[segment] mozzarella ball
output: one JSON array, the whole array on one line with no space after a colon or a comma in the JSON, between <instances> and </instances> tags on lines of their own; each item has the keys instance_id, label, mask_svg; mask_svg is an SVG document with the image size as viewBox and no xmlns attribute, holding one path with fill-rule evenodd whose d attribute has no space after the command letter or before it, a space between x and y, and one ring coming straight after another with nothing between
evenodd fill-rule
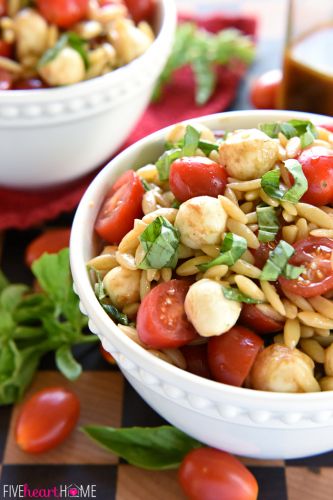
<instances>
[{"instance_id":1,"label":"mozzarella ball","mask_svg":"<svg viewBox=\"0 0 333 500\"><path fill-rule=\"evenodd\" d=\"M109 38L117 53L118 61L118 65L123 65L128 63L144 53L152 43L151 36L147 34L144 30L137 28L133 22L129 19L119 18L112 23L112 27L109 33Z\"/></svg>"},{"instance_id":2,"label":"mozzarella ball","mask_svg":"<svg viewBox=\"0 0 333 500\"><path fill-rule=\"evenodd\" d=\"M16 39L16 49L19 61L27 55L34 55L41 56L47 47L48 29L48 25L44 18L31 8L27 8L19 11L14 18L14 27Z\"/></svg>"},{"instance_id":3,"label":"mozzarella ball","mask_svg":"<svg viewBox=\"0 0 333 500\"><path fill-rule=\"evenodd\" d=\"M273 344L263 350L257 357L250 374L250 384L253 389L275 392L302 393L305 392L315 392L320 391L320 387L314 376L314 363L310 357L297 349L291 349L285 345Z\"/></svg>"},{"instance_id":4,"label":"mozzarella ball","mask_svg":"<svg viewBox=\"0 0 333 500\"><path fill-rule=\"evenodd\" d=\"M69 47L65 47L58 53L57 57L39 68L39 72L41 76L49 85L54 86L74 84L83 80L85 76L85 68L83 60L79 53L75 50Z\"/></svg>"},{"instance_id":5,"label":"mozzarella ball","mask_svg":"<svg viewBox=\"0 0 333 500\"><path fill-rule=\"evenodd\" d=\"M105 276L103 280L103 286L113 305L114 305L121 310L125 305L140 301L140 283L141 271L137 270L129 270L119 266L110 270Z\"/></svg>"},{"instance_id":6,"label":"mozzarella ball","mask_svg":"<svg viewBox=\"0 0 333 500\"><path fill-rule=\"evenodd\" d=\"M169 143L173 143L175 144L181 141L184 137L188 124L183 123L179 123L173 126L166 136L166 141ZM207 141L214 142L216 141L214 134L209 128L202 124L198 123L191 124L191 126L197 130L200 134L200 138Z\"/></svg>"},{"instance_id":7,"label":"mozzarella ball","mask_svg":"<svg viewBox=\"0 0 333 500\"><path fill-rule=\"evenodd\" d=\"M180 232L181 238L181 242L185 245L193 249L200 249L203 245L212 244L219 244L222 239L222 234L225 230L226 226L227 215L220 203L218 199L208 196L200 196L188 200L180 205L175 222L175 226Z\"/></svg>"},{"instance_id":8,"label":"mozzarella ball","mask_svg":"<svg viewBox=\"0 0 333 500\"><path fill-rule=\"evenodd\" d=\"M249 129L247 130L238 130L228 134L226 139L220 146L219 150L221 163L226 167L229 176L243 181L260 178L268 171L272 169L278 159L278 145L276 141L272 139L263 132L257 129Z\"/></svg>"},{"instance_id":9,"label":"mozzarella ball","mask_svg":"<svg viewBox=\"0 0 333 500\"><path fill-rule=\"evenodd\" d=\"M214 280L208 279L201 279L195 283L190 287L185 299L185 311L188 318L199 334L204 337L218 336L226 332L235 325L239 317L241 310L241 303L229 300L225 298L220 284Z\"/></svg>"}]
</instances>

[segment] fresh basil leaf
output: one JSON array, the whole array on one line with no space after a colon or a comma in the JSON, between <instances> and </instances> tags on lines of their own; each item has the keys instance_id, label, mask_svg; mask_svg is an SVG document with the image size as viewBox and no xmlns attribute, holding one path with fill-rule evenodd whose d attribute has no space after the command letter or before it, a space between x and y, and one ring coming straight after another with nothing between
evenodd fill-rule
<instances>
[{"instance_id":1,"label":"fresh basil leaf","mask_svg":"<svg viewBox=\"0 0 333 500\"><path fill-rule=\"evenodd\" d=\"M275 169L267 172L262 176L261 181L261 186L264 191L269 197L277 199L282 199L284 194L284 190L280 186L280 176L281 174L279 169Z\"/></svg>"},{"instance_id":2,"label":"fresh basil leaf","mask_svg":"<svg viewBox=\"0 0 333 500\"><path fill-rule=\"evenodd\" d=\"M137 268L144 269L161 269L165 267L172 268L176 267L178 259L178 251L180 238L179 231L166 219L160 216L148 225L144 232L140 235L139 239L145 253L144 258Z\"/></svg>"},{"instance_id":3,"label":"fresh basil leaf","mask_svg":"<svg viewBox=\"0 0 333 500\"><path fill-rule=\"evenodd\" d=\"M183 157L184 156L193 156L195 153L198 147L200 135L200 132L196 129L190 125L187 125L185 132L184 139L184 144L182 150Z\"/></svg>"},{"instance_id":4,"label":"fresh basil leaf","mask_svg":"<svg viewBox=\"0 0 333 500\"><path fill-rule=\"evenodd\" d=\"M297 160L293 159L289 159L284 162L285 167L289 171L292 176L294 180L294 184L289 190L283 194L283 200L288 201L292 203L297 203L301 198L308 188L308 182L304 174L301 164Z\"/></svg>"},{"instance_id":5,"label":"fresh basil leaf","mask_svg":"<svg viewBox=\"0 0 333 500\"><path fill-rule=\"evenodd\" d=\"M301 147L304 148L311 144L318 137L318 133L316 128L313 123L307 120L299 120L293 119L286 122L268 123L260 124L258 128L265 133L270 137L277 138L279 133L281 132L285 135L287 139L291 139L293 137L300 137L301 141Z\"/></svg>"},{"instance_id":6,"label":"fresh basil leaf","mask_svg":"<svg viewBox=\"0 0 333 500\"><path fill-rule=\"evenodd\" d=\"M304 271L305 273L305 267L303 266L294 266L290 264L286 264L286 265L282 273L283 276L288 279L292 280L293 279L297 279Z\"/></svg>"},{"instance_id":7,"label":"fresh basil leaf","mask_svg":"<svg viewBox=\"0 0 333 500\"><path fill-rule=\"evenodd\" d=\"M65 32L58 40L54 46L50 48L43 54L38 63L39 68L44 66L54 60L65 46L66 46L68 41L68 37L66 33Z\"/></svg>"},{"instance_id":8,"label":"fresh basil leaf","mask_svg":"<svg viewBox=\"0 0 333 500\"><path fill-rule=\"evenodd\" d=\"M269 123L265 123L259 124L258 128L267 135L272 138L277 138L279 133L281 130L280 123L270 122Z\"/></svg>"},{"instance_id":9,"label":"fresh basil leaf","mask_svg":"<svg viewBox=\"0 0 333 500\"><path fill-rule=\"evenodd\" d=\"M274 240L278 232L280 227L278 218L277 213L274 207L268 206L258 206L256 209L259 228L258 237L259 241L264 242L268 242Z\"/></svg>"},{"instance_id":10,"label":"fresh basil leaf","mask_svg":"<svg viewBox=\"0 0 333 500\"><path fill-rule=\"evenodd\" d=\"M89 67L89 62L87 53L86 48L87 42L74 32L67 32L62 35L54 46L47 50L42 56L38 63L38 67L42 67L54 60L65 47L68 46L72 48L78 52L82 59L87 70Z\"/></svg>"},{"instance_id":11,"label":"fresh basil leaf","mask_svg":"<svg viewBox=\"0 0 333 500\"><path fill-rule=\"evenodd\" d=\"M172 162L179 158L183 156L183 154L182 149L177 148L175 149L170 149L164 152L159 158L155 164L158 172L160 181L165 181L169 179L170 165L171 167Z\"/></svg>"},{"instance_id":12,"label":"fresh basil leaf","mask_svg":"<svg viewBox=\"0 0 333 500\"><path fill-rule=\"evenodd\" d=\"M289 244L281 239L277 246L269 253L269 257L261 273L260 278L262 280L271 281L275 281L280 275L284 275L286 268L289 275L293 275L298 272L300 273L304 271L300 268L298 268L298 271L291 271L295 267L287 263L288 261L293 254L295 253L295 249Z\"/></svg>"},{"instance_id":13,"label":"fresh basil leaf","mask_svg":"<svg viewBox=\"0 0 333 500\"><path fill-rule=\"evenodd\" d=\"M205 271L210 268L214 266L223 264L231 266L243 255L247 248L247 244L246 240L242 237L235 234L229 232L225 234L221 249L221 254L210 262L199 265L198 267L201 271Z\"/></svg>"},{"instance_id":14,"label":"fresh basil leaf","mask_svg":"<svg viewBox=\"0 0 333 500\"><path fill-rule=\"evenodd\" d=\"M112 427L96 426L91 425L83 427L83 431L91 438L103 447L121 457L131 464L145 469L156 470L164 470L178 467L187 453L193 449L201 447L201 443L185 434L181 431L171 426L166 425L158 427L139 427L123 428L117 429Z\"/></svg>"},{"instance_id":15,"label":"fresh basil leaf","mask_svg":"<svg viewBox=\"0 0 333 500\"><path fill-rule=\"evenodd\" d=\"M27 285L21 284L11 284L5 288L2 292L0 296L0 306L9 312L13 312L22 300L22 297L28 292L29 288Z\"/></svg>"},{"instance_id":16,"label":"fresh basil leaf","mask_svg":"<svg viewBox=\"0 0 333 500\"><path fill-rule=\"evenodd\" d=\"M68 379L72 381L77 379L80 375L82 371L82 367L74 358L71 349L69 345L64 345L56 350L55 357L56 365L60 372Z\"/></svg>"},{"instance_id":17,"label":"fresh basil leaf","mask_svg":"<svg viewBox=\"0 0 333 500\"><path fill-rule=\"evenodd\" d=\"M151 190L152 189L151 185L145 180L146 179L140 178L141 183L143 187L146 192Z\"/></svg>"},{"instance_id":18,"label":"fresh basil leaf","mask_svg":"<svg viewBox=\"0 0 333 500\"><path fill-rule=\"evenodd\" d=\"M87 43L85 40L75 33L73 32L68 32L67 35L68 45L79 53L84 63L85 67L85 69L88 69L90 65L86 49Z\"/></svg>"},{"instance_id":19,"label":"fresh basil leaf","mask_svg":"<svg viewBox=\"0 0 333 500\"><path fill-rule=\"evenodd\" d=\"M3 272L0 269L0 294L9 284L9 282Z\"/></svg>"},{"instance_id":20,"label":"fresh basil leaf","mask_svg":"<svg viewBox=\"0 0 333 500\"><path fill-rule=\"evenodd\" d=\"M174 200L171 206L171 208L175 208L178 209L180 207L181 203L180 201L176 200Z\"/></svg>"},{"instance_id":21,"label":"fresh basil leaf","mask_svg":"<svg viewBox=\"0 0 333 500\"><path fill-rule=\"evenodd\" d=\"M209 99L212 95L216 86L217 76L214 70L213 64L209 61L202 58L199 58L192 61L192 68L194 73L196 85L196 89L195 100L197 105L200 106L204 105Z\"/></svg>"},{"instance_id":22,"label":"fresh basil leaf","mask_svg":"<svg viewBox=\"0 0 333 500\"><path fill-rule=\"evenodd\" d=\"M198 145L199 149L207 156L209 156L212 151L218 151L219 149L219 144L217 143L213 143L213 142L200 139Z\"/></svg>"},{"instance_id":23,"label":"fresh basil leaf","mask_svg":"<svg viewBox=\"0 0 333 500\"><path fill-rule=\"evenodd\" d=\"M130 322L126 314L123 313L118 310L114 305L101 302L101 304L103 308L109 315L113 320L115 323L119 323L126 326L129 325Z\"/></svg>"},{"instance_id":24,"label":"fresh basil leaf","mask_svg":"<svg viewBox=\"0 0 333 500\"><path fill-rule=\"evenodd\" d=\"M238 288L230 287L226 287L222 286L222 290L225 298L229 300L235 301L243 303L253 304L257 304L262 303L262 301L254 299L242 293Z\"/></svg>"}]
</instances>

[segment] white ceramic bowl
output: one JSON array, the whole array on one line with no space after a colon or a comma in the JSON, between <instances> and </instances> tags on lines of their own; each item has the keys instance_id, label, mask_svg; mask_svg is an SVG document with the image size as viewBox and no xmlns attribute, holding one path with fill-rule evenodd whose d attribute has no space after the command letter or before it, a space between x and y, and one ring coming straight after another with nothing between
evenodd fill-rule
<instances>
[{"instance_id":1,"label":"white ceramic bowl","mask_svg":"<svg viewBox=\"0 0 333 500\"><path fill-rule=\"evenodd\" d=\"M0 185L25 188L51 185L70 181L83 175L105 162L126 139L149 102L154 85L164 65L171 50L176 22L176 11L174 0L157 0L157 27L158 35L155 41L143 55L125 66L103 76L84 82L60 88L24 91L0 91Z\"/></svg>"},{"instance_id":2,"label":"white ceramic bowl","mask_svg":"<svg viewBox=\"0 0 333 500\"><path fill-rule=\"evenodd\" d=\"M96 298L89 280L85 264L94 254L94 241L93 228L95 219L106 192L122 172L129 168L136 168L156 159L162 150L165 129L145 138L129 148L108 164L91 184L78 207L73 226L70 246L72 271L76 290L80 298L82 312L89 315L89 328L99 336L105 349L115 357L124 375L145 401L167 420L190 435L209 445L242 455L259 458L292 458L308 456L333 449L333 392L302 394L288 394L264 392L229 386L202 378L172 366L151 355L124 335L103 310ZM333 119L301 113L280 111L242 111L224 113L201 118L197 120L214 129L251 128L261 122L284 120L292 118L311 119L318 124L333 123Z\"/></svg>"}]
</instances>

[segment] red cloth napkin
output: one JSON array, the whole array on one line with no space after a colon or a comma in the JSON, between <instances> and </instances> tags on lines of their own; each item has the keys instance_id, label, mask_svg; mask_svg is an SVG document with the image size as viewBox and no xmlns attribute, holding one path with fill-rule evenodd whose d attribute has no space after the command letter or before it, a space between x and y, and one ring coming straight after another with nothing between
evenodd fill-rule
<instances>
[{"instance_id":1,"label":"red cloth napkin","mask_svg":"<svg viewBox=\"0 0 333 500\"><path fill-rule=\"evenodd\" d=\"M195 104L193 75L187 67L178 71L172 83L167 86L160 102L151 104L142 117L124 147L157 130L171 124L197 116L201 116L222 111L228 107L234 98L240 80L244 73L244 67L231 70L223 68L219 69L217 88L213 96L206 105L198 108ZM44 221L57 217L60 213L73 210L78 204L84 192L89 184L101 167L91 174L62 187L32 191L28 191L4 188L0 186L0 229L17 228L22 229L38 225ZM249 35L255 35L255 19L246 17L231 17L218 14L204 19L187 16L182 16L181 21L192 21L209 31L216 32L222 29L234 27Z\"/></svg>"}]
</instances>

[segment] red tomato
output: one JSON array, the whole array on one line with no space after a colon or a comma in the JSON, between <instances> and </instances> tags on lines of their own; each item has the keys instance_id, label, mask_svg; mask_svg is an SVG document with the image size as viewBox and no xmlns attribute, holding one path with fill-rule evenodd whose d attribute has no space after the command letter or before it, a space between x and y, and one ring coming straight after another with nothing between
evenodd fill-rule
<instances>
[{"instance_id":1,"label":"red tomato","mask_svg":"<svg viewBox=\"0 0 333 500\"><path fill-rule=\"evenodd\" d=\"M208 345L208 360L210 369L213 376L217 381L231 385L237 386L241 386L249 373L252 366L259 351L263 345L263 341L260 337L250 330L241 326L235 326L227 332L217 337L210 338Z\"/></svg>"},{"instance_id":2,"label":"red tomato","mask_svg":"<svg viewBox=\"0 0 333 500\"><path fill-rule=\"evenodd\" d=\"M39 453L44 452L56 446L63 441L70 433L73 429L78 419L80 410L80 404L77 396L67 389L60 387L51 387L38 391L24 403L21 409L16 423L15 436L16 441L22 450L31 453Z\"/></svg>"},{"instance_id":3,"label":"red tomato","mask_svg":"<svg viewBox=\"0 0 333 500\"><path fill-rule=\"evenodd\" d=\"M144 20L151 20L153 16L155 11L155 7L156 3L155 0L125 0L125 3L134 21L137 23Z\"/></svg>"},{"instance_id":4,"label":"red tomato","mask_svg":"<svg viewBox=\"0 0 333 500\"><path fill-rule=\"evenodd\" d=\"M6 14L7 10L6 4L6 0L0 0L0 16L4 16Z\"/></svg>"},{"instance_id":5,"label":"red tomato","mask_svg":"<svg viewBox=\"0 0 333 500\"><path fill-rule=\"evenodd\" d=\"M333 203L333 151L321 146L315 146L306 150L305 150L299 155L298 160L301 163L304 174L306 176L308 183L308 191L302 196L302 201L318 206L325 205Z\"/></svg>"},{"instance_id":6,"label":"red tomato","mask_svg":"<svg viewBox=\"0 0 333 500\"><path fill-rule=\"evenodd\" d=\"M88 9L88 0L37 0L37 7L43 17L50 23L62 28L69 28L70 26L86 17Z\"/></svg>"},{"instance_id":7,"label":"red tomato","mask_svg":"<svg viewBox=\"0 0 333 500\"><path fill-rule=\"evenodd\" d=\"M144 189L138 176L131 170L128 182L122 185L115 193L112 187L104 202L95 222L95 229L101 238L110 243L120 243L121 239L132 229L135 218L140 218L142 215L142 201Z\"/></svg>"},{"instance_id":8,"label":"red tomato","mask_svg":"<svg viewBox=\"0 0 333 500\"><path fill-rule=\"evenodd\" d=\"M228 453L212 448L202 447L193 450L188 453L183 460L179 469L178 477L181 487L189 500L256 500L258 495L258 485L256 480L249 470L237 459Z\"/></svg>"},{"instance_id":9,"label":"red tomato","mask_svg":"<svg viewBox=\"0 0 333 500\"><path fill-rule=\"evenodd\" d=\"M275 248L278 243L277 239L272 241L265 243L262 242L257 249L254 250L253 255L254 253L255 264L258 268L262 269L264 266L269 256L270 251L271 251Z\"/></svg>"},{"instance_id":10,"label":"red tomato","mask_svg":"<svg viewBox=\"0 0 333 500\"><path fill-rule=\"evenodd\" d=\"M225 168L217 163L205 157L185 157L176 160L172 163L170 171L170 188L177 199L182 202L194 197L205 195L215 197L224 192L227 181L227 173Z\"/></svg>"},{"instance_id":11,"label":"red tomato","mask_svg":"<svg viewBox=\"0 0 333 500\"><path fill-rule=\"evenodd\" d=\"M284 289L302 297L312 297L323 294L333 289L333 274L332 263L333 239L327 238L310 237L296 242L293 246L295 249L295 253L289 261L292 265L305 267L305 272L296 279L289 280L282 276L278 278L283 290Z\"/></svg>"},{"instance_id":12,"label":"red tomato","mask_svg":"<svg viewBox=\"0 0 333 500\"><path fill-rule=\"evenodd\" d=\"M37 259L44 253L50 253L50 254L59 252L62 249L69 246L71 228L56 228L54 229L50 229L46 231L34 239L27 247L25 253L25 261L27 266L31 267L32 263Z\"/></svg>"},{"instance_id":13,"label":"red tomato","mask_svg":"<svg viewBox=\"0 0 333 500\"><path fill-rule=\"evenodd\" d=\"M282 72L278 69L274 69L276 70L271 70L263 74L257 79L252 83L250 91L250 100L252 104L255 108L262 109L276 109L278 104L278 95L281 84L282 78Z\"/></svg>"},{"instance_id":14,"label":"red tomato","mask_svg":"<svg viewBox=\"0 0 333 500\"><path fill-rule=\"evenodd\" d=\"M23 79L16 81L13 87L13 89L18 90L34 90L38 89L47 88L43 81L37 78L30 78L28 79Z\"/></svg>"},{"instance_id":15,"label":"red tomato","mask_svg":"<svg viewBox=\"0 0 333 500\"><path fill-rule=\"evenodd\" d=\"M244 324L248 327L252 329L257 333L261 334L265 334L272 333L280 331L283 327L284 323L268 316L263 312L254 304L243 304L242 310L240 316L240 322Z\"/></svg>"},{"instance_id":16,"label":"red tomato","mask_svg":"<svg viewBox=\"0 0 333 500\"><path fill-rule=\"evenodd\" d=\"M112 365L116 365L117 364L115 360L112 355L103 348L101 344L100 343L99 350L102 356L105 361Z\"/></svg>"},{"instance_id":17,"label":"red tomato","mask_svg":"<svg viewBox=\"0 0 333 500\"><path fill-rule=\"evenodd\" d=\"M182 346L191 342L198 336L194 328L188 320L185 313L184 307L184 303L189 284L181 280L173 279L168 282L162 283L153 288L143 300L140 306L137 317L137 329L140 340L150 347L158 349L163 348L174 348Z\"/></svg>"},{"instance_id":18,"label":"red tomato","mask_svg":"<svg viewBox=\"0 0 333 500\"><path fill-rule=\"evenodd\" d=\"M4 57L9 58L12 56L13 48L13 44L10 44L4 41L5 40L0 40L0 56ZM0 11L1 9L1 2L0 4Z\"/></svg>"},{"instance_id":19,"label":"red tomato","mask_svg":"<svg viewBox=\"0 0 333 500\"><path fill-rule=\"evenodd\" d=\"M125 184L131 181L133 177L134 171L135 170L131 169L122 174L116 181L113 185L110 191L112 194L116 192L121 187Z\"/></svg>"},{"instance_id":20,"label":"red tomato","mask_svg":"<svg viewBox=\"0 0 333 500\"><path fill-rule=\"evenodd\" d=\"M333 124L322 124L324 125L319 125L322 127L330 131L331 132L333 132Z\"/></svg>"},{"instance_id":21,"label":"red tomato","mask_svg":"<svg viewBox=\"0 0 333 500\"><path fill-rule=\"evenodd\" d=\"M207 349L207 343L203 344L195 345L188 345L181 348L181 351L185 358L187 366L186 370L201 377L210 379L211 375L208 364Z\"/></svg>"},{"instance_id":22,"label":"red tomato","mask_svg":"<svg viewBox=\"0 0 333 500\"><path fill-rule=\"evenodd\" d=\"M4 69L0 68L0 91L5 90L9 90L12 88L13 80L13 76L11 73Z\"/></svg>"}]
</instances>

